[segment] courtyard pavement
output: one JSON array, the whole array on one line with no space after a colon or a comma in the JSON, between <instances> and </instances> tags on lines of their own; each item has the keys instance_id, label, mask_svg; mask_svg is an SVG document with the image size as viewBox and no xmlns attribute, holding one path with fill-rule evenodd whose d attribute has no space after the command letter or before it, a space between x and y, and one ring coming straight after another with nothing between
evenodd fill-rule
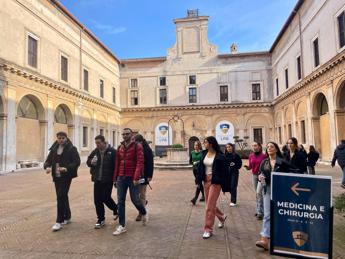
<instances>
[{"instance_id":1,"label":"courtyard pavement","mask_svg":"<svg viewBox=\"0 0 345 259\"><path fill-rule=\"evenodd\" d=\"M193 207L189 202L194 193L194 188L192 172L188 171L156 171L152 184L153 190L148 190L148 206L150 221L146 227L134 220L137 214L131 202L127 199L127 233L117 237L111 235L117 223L112 220L110 211L106 212L106 227L97 231L93 227L96 220L92 194L93 188L87 168L82 167L79 172L79 177L73 181L70 193L70 201L72 213L72 222L61 231L53 233L51 227L55 220L56 211L55 190L50 175L46 175L42 170L28 170L0 176L0 258L35 258L171 258L241 258L245 259L264 258L275 258L255 247L255 242L258 238L262 222L255 219L255 196L251 183L251 174L241 169L238 191L238 206L234 208L229 208L229 196L221 194L219 202L221 209L229 216L224 229L215 229L214 236L208 240L202 240L202 232L204 213L204 204L200 203ZM345 258L345 217L336 213L334 229L334 258ZM316 173L333 175L334 196L345 190L340 188L340 169L326 166L319 166ZM114 190L113 196L117 197Z\"/></svg>"}]
</instances>

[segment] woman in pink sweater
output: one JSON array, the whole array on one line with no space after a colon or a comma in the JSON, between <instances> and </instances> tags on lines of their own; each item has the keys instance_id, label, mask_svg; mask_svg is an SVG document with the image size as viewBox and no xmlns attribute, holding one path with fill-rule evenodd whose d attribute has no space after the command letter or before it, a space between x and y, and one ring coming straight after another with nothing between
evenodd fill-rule
<instances>
[{"instance_id":1,"label":"woman in pink sweater","mask_svg":"<svg viewBox=\"0 0 345 259\"><path fill-rule=\"evenodd\" d=\"M259 168L261 163L266 157L264 153L262 151L262 147L261 143L255 142L253 142L252 147L252 151L253 151L249 156L249 165L245 165L244 167L248 170L252 169L252 181L254 189L256 193L256 211L255 215L259 221L263 219L263 205L262 194L261 185L257 183L259 183L258 177L259 173Z\"/></svg>"}]
</instances>

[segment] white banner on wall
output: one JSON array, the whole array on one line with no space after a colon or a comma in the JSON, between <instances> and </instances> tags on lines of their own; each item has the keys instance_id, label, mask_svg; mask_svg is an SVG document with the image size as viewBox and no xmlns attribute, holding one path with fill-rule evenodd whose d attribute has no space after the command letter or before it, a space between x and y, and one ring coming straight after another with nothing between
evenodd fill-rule
<instances>
[{"instance_id":1,"label":"white banner on wall","mask_svg":"<svg viewBox=\"0 0 345 259\"><path fill-rule=\"evenodd\" d=\"M169 134L168 131L168 123L161 123L157 125L155 129L155 145L158 146L165 146L172 145L172 129L170 125L169 128ZM169 136L169 140L168 142L168 138Z\"/></svg>"},{"instance_id":2,"label":"white banner on wall","mask_svg":"<svg viewBox=\"0 0 345 259\"><path fill-rule=\"evenodd\" d=\"M234 139L233 140L234 134L234 128L233 124L228 121L223 120L225 121L220 121L216 126L216 131L215 129L216 134L216 138L218 142L220 145L224 145L228 143L233 143Z\"/></svg>"}]
</instances>

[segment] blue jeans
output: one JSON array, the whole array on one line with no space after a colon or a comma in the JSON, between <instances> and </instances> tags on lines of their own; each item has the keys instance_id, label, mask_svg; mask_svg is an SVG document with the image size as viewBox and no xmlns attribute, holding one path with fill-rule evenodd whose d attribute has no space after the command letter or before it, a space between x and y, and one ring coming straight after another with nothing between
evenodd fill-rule
<instances>
[{"instance_id":1,"label":"blue jeans","mask_svg":"<svg viewBox=\"0 0 345 259\"><path fill-rule=\"evenodd\" d=\"M146 215L146 210L141 201L139 195L139 185L134 186L132 177L119 176L117 179L117 190L118 202L118 206L119 224L123 226L125 226L125 204L127 192L128 188L129 189L130 195L131 200L134 205L141 215Z\"/></svg>"},{"instance_id":2,"label":"blue jeans","mask_svg":"<svg viewBox=\"0 0 345 259\"><path fill-rule=\"evenodd\" d=\"M262 229L260 234L263 238L264 237L270 238L270 206L271 194L271 190L269 185L267 185L266 189L266 193L265 194L263 189L262 191L263 197L264 217L263 218ZM261 183L258 184L261 185Z\"/></svg>"},{"instance_id":3,"label":"blue jeans","mask_svg":"<svg viewBox=\"0 0 345 259\"><path fill-rule=\"evenodd\" d=\"M262 190L260 182L258 180L258 175L252 175L252 181L254 189L256 193L256 214L259 215L263 215L263 203Z\"/></svg>"}]
</instances>

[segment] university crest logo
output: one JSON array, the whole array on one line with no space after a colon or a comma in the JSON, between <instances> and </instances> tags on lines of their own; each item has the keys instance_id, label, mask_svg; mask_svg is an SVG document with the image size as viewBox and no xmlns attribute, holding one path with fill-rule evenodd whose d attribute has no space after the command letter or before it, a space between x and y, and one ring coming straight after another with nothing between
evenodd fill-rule
<instances>
[{"instance_id":1,"label":"university crest logo","mask_svg":"<svg viewBox=\"0 0 345 259\"><path fill-rule=\"evenodd\" d=\"M230 126L229 124L221 124L220 127L221 131L223 134L227 134L229 130Z\"/></svg>"},{"instance_id":2,"label":"university crest logo","mask_svg":"<svg viewBox=\"0 0 345 259\"><path fill-rule=\"evenodd\" d=\"M308 234L301 231L294 231L293 233L292 231L293 238L296 244L300 247L304 245L308 240Z\"/></svg>"},{"instance_id":3,"label":"university crest logo","mask_svg":"<svg viewBox=\"0 0 345 259\"><path fill-rule=\"evenodd\" d=\"M167 133L168 129L168 127L166 126L160 126L159 129L159 131L161 135L165 135Z\"/></svg>"}]
</instances>

